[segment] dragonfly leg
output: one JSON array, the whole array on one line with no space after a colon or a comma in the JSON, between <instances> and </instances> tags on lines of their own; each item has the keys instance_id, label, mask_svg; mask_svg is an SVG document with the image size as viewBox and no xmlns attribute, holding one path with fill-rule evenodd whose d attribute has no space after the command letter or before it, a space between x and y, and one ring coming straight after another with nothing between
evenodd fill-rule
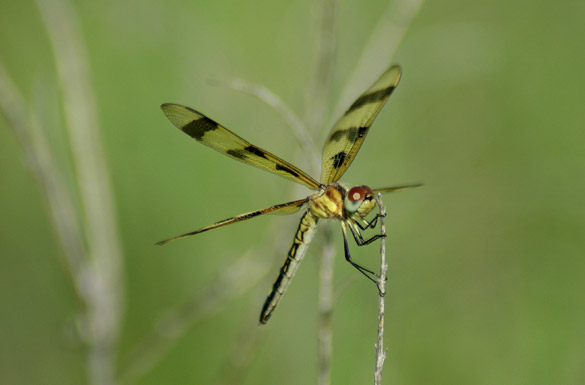
<instances>
[{"instance_id":1,"label":"dragonfly leg","mask_svg":"<svg viewBox=\"0 0 585 385\"><path fill-rule=\"evenodd\" d=\"M353 262L350 255L346 237L345 224L346 223L342 223L342 227L344 238L345 253L346 259L349 262L361 272L365 275L376 284L380 296L384 296L385 293L381 290L379 283L379 275ZM387 234L378 234L366 240L364 240L359 230L353 228L350 222L348 225L356 243L359 246L363 246L369 244L374 241L380 238L385 238ZM371 276L367 275L364 270L377 278L376 280L372 279ZM385 279L387 280L387 276Z\"/></svg>"},{"instance_id":2,"label":"dragonfly leg","mask_svg":"<svg viewBox=\"0 0 585 385\"><path fill-rule=\"evenodd\" d=\"M364 220L365 224L366 225L363 225L357 221L355 221L355 222L361 230L365 230L369 228L375 228L377 225L378 219L387 215L378 213L370 222L368 222Z\"/></svg>"},{"instance_id":3,"label":"dragonfly leg","mask_svg":"<svg viewBox=\"0 0 585 385\"><path fill-rule=\"evenodd\" d=\"M347 239L346 230L346 225L342 221L342 230L344 242L344 246L345 258L347 262L348 262L361 273L378 286L378 282L379 276L374 272L358 264L352 260ZM353 229L352 231L350 225L350 229L353 235Z\"/></svg>"},{"instance_id":4,"label":"dragonfly leg","mask_svg":"<svg viewBox=\"0 0 585 385\"><path fill-rule=\"evenodd\" d=\"M368 239L364 239L360 231L354 228L351 224L348 224L348 225L356 243L358 246L362 246L367 245L378 239L386 237L386 235L378 234L375 235ZM368 228L368 226L364 227L362 227L356 219L352 222L354 223L362 230L364 230ZM378 215L375 219L377 220Z\"/></svg>"}]
</instances>

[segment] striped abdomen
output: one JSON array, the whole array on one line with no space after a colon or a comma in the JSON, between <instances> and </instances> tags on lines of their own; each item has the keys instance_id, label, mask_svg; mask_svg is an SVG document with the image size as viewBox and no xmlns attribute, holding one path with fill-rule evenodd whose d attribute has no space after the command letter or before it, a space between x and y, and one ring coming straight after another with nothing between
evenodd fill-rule
<instances>
[{"instance_id":1,"label":"striped abdomen","mask_svg":"<svg viewBox=\"0 0 585 385\"><path fill-rule=\"evenodd\" d=\"M260 315L260 322L264 324L268 321L273 312L287 288L299 265L304 256L316 228L318 219L308 210L302 217L291 247L284 263L280 270L279 276L274 283L272 289L265 302Z\"/></svg>"}]
</instances>

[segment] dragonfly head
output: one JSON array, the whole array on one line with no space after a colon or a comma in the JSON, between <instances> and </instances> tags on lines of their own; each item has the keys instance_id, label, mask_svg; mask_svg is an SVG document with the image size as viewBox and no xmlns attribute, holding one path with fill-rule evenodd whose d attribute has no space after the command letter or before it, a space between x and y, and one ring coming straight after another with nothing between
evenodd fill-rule
<instances>
[{"instance_id":1,"label":"dragonfly head","mask_svg":"<svg viewBox=\"0 0 585 385\"><path fill-rule=\"evenodd\" d=\"M360 186L352 187L347 193L344 200L344 206L346 211L350 214L357 213L360 217L364 217L368 215L376 205L374 198L374 194L371 188L365 185Z\"/></svg>"}]
</instances>

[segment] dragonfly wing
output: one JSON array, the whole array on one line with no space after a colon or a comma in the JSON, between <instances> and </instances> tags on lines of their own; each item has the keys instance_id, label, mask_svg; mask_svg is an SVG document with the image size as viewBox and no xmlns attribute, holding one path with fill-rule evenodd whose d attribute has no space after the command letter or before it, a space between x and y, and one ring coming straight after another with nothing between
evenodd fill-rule
<instances>
[{"instance_id":1,"label":"dragonfly wing","mask_svg":"<svg viewBox=\"0 0 585 385\"><path fill-rule=\"evenodd\" d=\"M199 142L227 156L244 163L270 172L306 186L314 190L319 188L319 183L303 171L265 150L251 144L226 128L200 113L188 107L176 104L167 103L160 106L167 117L174 125Z\"/></svg>"},{"instance_id":2,"label":"dragonfly wing","mask_svg":"<svg viewBox=\"0 0 585 385\"><path fill-rule=\"evenodd\" d=\"M411 184L408 184L396 186L387 187L381 188L377 188L373 189L374 193L383 193L400 191L406 189L419 187L423 185L422 183L415 183Z\"/></svg>"},{"instance_id":3,"label":"dragonfly wing","mask_svg":"<svg viewBox=\"0 0 585 385\"><path fill-rule=\"evenodd\" d=\"M194 231L170 238L156 243L156 245L161 245L189 236L194 235L234 223L243 221L264 214L291 214L298 211L310 198L307 198L276 205L263 209L250 212L226 219Z\"/></svg>"},{"instance_id":4,"label":"dragonfly wing","mask_svg":"<svg viewBox=\"0 0 585 385\"><path fill-rule=\"evenodd\" d=\"M375 118L397 85L401 75L401 68L395 64L385 71L372 86L365 91L349 108L333 127L325 144L322 157L321 184L329 184L340 179L356 156Z\"/></svg>"}]
</instances>

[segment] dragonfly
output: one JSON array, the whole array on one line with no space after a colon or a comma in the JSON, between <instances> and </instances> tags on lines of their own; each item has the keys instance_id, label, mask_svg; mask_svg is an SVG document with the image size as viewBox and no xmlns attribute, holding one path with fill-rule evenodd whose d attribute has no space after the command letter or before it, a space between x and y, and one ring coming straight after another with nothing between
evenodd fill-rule
<instances>
[{"instance_id":1,"label":"dragonfly","mask_svg":"<svg viewBox=\"0 0 585 385\"><path fill-rule=\"evenodd\" d=\"M366 185L348 187L338 182L355 158L374 120L398 84L401 76L401 66L393 65L386 70L370 87L357 98L333 126L323 147L320 180L318 181L294 165L247 141L213 120L193 109L179 104L167 103L160 106L170 122L198 142L238 161L267 171L303 185L316 192L303 199L283 203L228 218L196 230L161 241L156 245L162 245L170 242L266 214L291 214L305 209L285 260L261 310L260 323L265 324L270 318L285 292L304 257L319 221L323 219L335 219L340 221L344 244L345 259L362 274L378 285L378 274L356 263L351 257L348 241L348 231L358 246L364 246L380 238L380 233L367 238L362 234L366 229L375 229L380 213L369 221L365 219L376 206L375 194L391 192L418 186L420 184L409 184L391 187L371 188Z\"/></svg>"}]
</instances>

